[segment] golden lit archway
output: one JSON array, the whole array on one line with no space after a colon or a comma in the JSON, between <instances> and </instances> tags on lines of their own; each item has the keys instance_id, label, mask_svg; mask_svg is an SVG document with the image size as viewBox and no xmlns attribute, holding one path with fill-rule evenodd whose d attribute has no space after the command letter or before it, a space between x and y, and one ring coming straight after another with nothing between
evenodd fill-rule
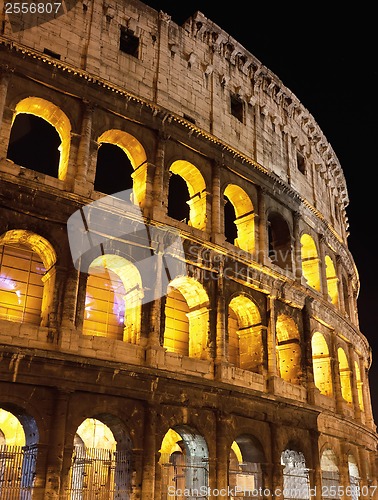
<instances>
[{"instance_id":1,"label":"golden lit archway","mask_svg":"<svg viewBox=\"0 0 378 500\"><path fill-rule=\"evenodd\" d=\"M231 203L234 209L236 218L233 222L236 226L237 230L237 237L234 241L234 244L240 248L248 252L253 252L255 248L254 221L254 210L252 202L247 193L240 187L233 184L229 184L224 191L224 195Z\"/></svg>"},{"instance_id":2,"label":"golden lit archway","mask_svg":"<svg viewBox=\"0 0 378 500\"><path fill-rule=\"evenodd\" d=\"M346 354L343 348L339 347L337 351L339 367L339 371L341 387L342 396L344 400L348 403L352 403L351 377L351 372Z\"/></svg>"},{"instance_id":3,"label":"golden lit archway","mask_svg":"<svg viewBox=\"0 0 378 500\"><path fill-rule=\"evenodd\" d=\"M189 206L189 219L188 224L198 229L202 230L206 229L207 216L206 197L206 186L205 181L199 169L189 162L184 160L176 160L171 166L169 170L174 174L178 175L183 178L187 185L189 196L187 202Z\"/></svg>"},{"instance_id":4,"label":"golden lit archway","mask_svg":"<svg viewBox=\"0 0 378 500\"><path fill-rule=\"evenodd\" d=\"M61 140L60 151L60 157L58 173L58 179L65 180L67 175L70 150L71 136L71 125L69 120L65 113L57 106L49 101L38 97L28 97L19 102L16 106L14 115L12 121L12 125L18 114L24 113L34 115L44 119L55 128L58 133Z\"/></svg>"},{"instance_id":5,"label":"golden lit archway","mask_svg":"<svg viewBox=\"0 0 378 500\"><path fill-rule=\"evenodd\" d=\"M147 170L147 158L145 150L139 141L132 135L124 131L116 129L111 129L101 134L97 141L99 144L106 143L116 145L122 149L127 156L134 170L133 176L133 190L134 196L133 203L142 207L145 205L146 192Z\"/></svg>"},{"instance_id":6,"label":"golden lit archway","mask_svg":"<svg viewBox=\"0 0 378 500\"><path fill-rule=\"evenodd\" d=\"M361 373L360 369L359 364L356 360L354 363L355 371L355 375L357 390L358 401L359 407L361 411L364 411L363 392L363 383L361 377Z\"/></svg>"},{"instance_id":7,"label":"golden lit archway","mask_svg":"<svg viewBox=\"0 0 378 500\"><path fill-rule=\"evenodd\" d=\"M282 314L278 316L276 323L276 339L277 361L279 374L282 379L294 384L299 384L302 373L301 360L301 354L300 337L297 325L293 319L286 315Z\"/></svg>"},{"instance_id":8,"label":"golden lit archway","mask_svg":"<svg viewBox=\"0 0 378 500\"><path fill-rule=\"evenodd\" d=\"M204 359L208 358L207 350L209 314L208 310L209 300L207 293L201 284L193 278L185 276L174 278L168 286L165 315L164 347L169 351ZM182 326L178 329L178 323L181 319ZM181 350L176 350L179 345Z\"/></svg>"},{"instance_id":9,"label":"golden lit archway","mask_svg":"<svg viewBox=\"0 0 378 500\"><path fill-rule=\"evenodd\" d=\"M325 259L326 272L327 286L328 294L331 300L332 304L337 305L338 303L338 280L334 263L330 256L326 254Z\"/></svg>"},{"instance_id":10,"label":"golden lit archway","mask_svg":"<svg viewBox=\"0 0 378 500\"><path fill-rule=\"evenodd\" d=\"M124 258L117 255L106 254L95 258L89 268L86 295L86 306L83 333L89 335L105 336L110 338L117 339L132 343L138 343L140 334L142 300L144 295L140 273L136 266Z\"/></svg>"},{"instance_id":11,"label":"golden lit archway","mask_svg":"<svg viewBox=\"0 0 378 500\"><path fill-rule=\"evenodd\" d=\"M241 494L254 496L253 492L263 487L262 466L265 462L265 457L261 443L253 436L244 434L238 436L231 446L229 457L229 480L228 482L230 489Z\"/></svg>"},{"instance_id":12,"label":"golden lit archway","mask_svg":"<svg viewBox=\"0 0 378 500\"><path fill-rule=\"evenodd\" d=\"M244 295L239 295L232 298L229 304L228 319L228 358L229 362L241 368L259 373L262 371L264 359L263 333L260 314L256 305L251 299Z\"/></svg>"},{"instance_id":13,"label":"golden lit archway","mask_svg":"<svg viewBox=\"0 0 378 500\"><path fill-rule=\"evenodd\" d=\"M318 253L314 239L308 234L303 234L301 238L301 249L302 271L303 275L306 280L308 285L318 291L320 291L321 287L319 265L319 260Z\"/></svg>"},{"instance_id":14,"label":"golden lit archway","mask_svg":"<svg viewBox=\"0 0 378 500\"><path fill-rule=\"evenodd\" d=\"M313 370L315 386L319 389L320 393L327 396L332 396L333 393L332 384L331 359L329 355L329 351L327 343L323 335L319 332L315 332L312 337L311 343L312 351Z\"/></svg>"},{"instance_id":15,"label":"golden lit archway","mask_svg":"<svg viewBox=\"0 0 378 500\"><path fill-rule=\"evenodd\" d=\"M328 448L323 450L320 463L321 467L322 483L322 487L324 491L337 491L340 484L340 478L339 469L337 465L337 459L336 455L332 449Z\"/></svg>"}]
</instances>

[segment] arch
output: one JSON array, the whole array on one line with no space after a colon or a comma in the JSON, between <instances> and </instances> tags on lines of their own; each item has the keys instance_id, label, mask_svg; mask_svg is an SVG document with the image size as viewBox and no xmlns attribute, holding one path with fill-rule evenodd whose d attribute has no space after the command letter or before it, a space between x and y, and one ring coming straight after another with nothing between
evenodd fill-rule
<instances>
[{"instance_id":1,"label":"arch","mask_svg":"<svg viewBox=\"0 0 378 500\"><path fill-rule=\"evenodd\" d=\"M146 197L147 175L147 157L143 146L134 136L124 131L116 129L110 129L101 134L97 141L100 144L110 144L119 147L126 156L129 161L133 171L131 175L132 179L134 197L133 202L137 205L144 207ZM127 189L127 187L119 186L115 192L118 192ZM114 172L115 177L119 176L119 172ZM125 168L129 167L125 162ZM114 193L105 193L109 195ZM108 165L106 169L110 169Z\"/></svg>"},{"instance_id":2,"label":"arch","mask_svg":"<svg viewBox=\"0 0 378 500\"><path fill-rule=\"evenodd\" d=\"M172 174L181 176L187 186L189 198L187 200L183 200L189 205L189 217L188 224L198 229L202 230L206 229L207 216L206 197L206 183L199 169L189 162L184 160L178 160L173 162L169 170ZM172 203L172 199L168 201L168 214L174 218L173 210L169 210Z\"/></svg>"},{"instance_id":3,"label":"arch","mask_svg":"<svg viewBox=\"0 0 378 500\"><path fill-rule=\"evenodd\" d=\"M340 478L339 469L337 465L337 458L335 452L330 448L326 448L322 451L320 462L321 470L322 490L329 495L324 495L323 498L328 499L335 498L335 495L332 495L332 492L337 492L340 485Z\"/></svg>"},{"instance_id":4,"label":"arch","mask_svg":"<svg viewBox=\"0 0 378 500\"><path fill-rule=\"evenodd\" d=\"M361 377L361 373L359 365L359 364L356 360L354 361L355 375L356 382L358 401L359 407L361 411L364 411L363 390L363 383Z\"/></svg>"},{"instance_id":5,"label":"arch","mask_svg":"<svg viewBox=\"0 0 378 500\"><path fill-rule=\"evenodd\" d=\"M338 280L334 263L332 259L329 255L326 255L325 258L326 275L327 283L327 287L328 295L333 305L338 305Z\"/></svg>"},{"instance_id":6,"label":"arch","mask_svg":"<svg viewBox=\"0 0 378 500\"><path fill-rule=\"evenodd\" d=\"M343 275L342 278L342 289L343 293L344 303L345 312L349 319L350 317L351 319L351 313L349 297L350 297L348 282L347 278Z\"/></svg>"},{"instance_id":7,"label":"arch","mask_svg":"<svg viewBox=\"0 0 378 500\"><path fill-rule=\"evenodd\" d=\"M351 500L357 500L360 496L360 476L359 469L357 461L352 453L348 453L348 465L349 481L351 493L350 494Z\"/></svg>"},{"instance_id":8,"label":"arch","mask_svg":"<svg viewBox=\"0 0 378 500\"><path fill-rule=\"evenodd\" d=\"M203 359L208 359L207 349L208 335L209 311L208 312L209 299L207 293L203 286L198 281L193 278L185 276L180 276L171 281L168 286L165 313L164 347L171 352L175 352L174 343L181 341L179 337L184 338L184 332L188 331L187 345L183 345L183 351L179 354L187 355ZM173 322L173 315L172 307L180 311L180 316L185 324L185 315L188 321L181 331L176 328L177 324Z\"/></svg>"},{"instance_id":9,"label":"arch","mask_svg":"<svg viewBox=\"0 0 378 500\"><path fill-rule=\"evenodd\" d=\"M227 236L226 228L227 224L233 224L236 226L237 238L233 241L231 243L248 252L253 252L255 248L254 223L254 208L251 200L247 193L240 187L233 184L229 184L224 191L224 195L231 204L234 210L235 218L232 222L225 219L225 231Z\"/></svg>"},{"instance_id":10,"label":"arch","mask_svg":"<svg viewBox=\"0 0 378 500\"><path fill-rule=\"evenodd\" d=\"M139 271L136 266L126 259L118 255L106 254L94 259L89 268L86 295L85 317L83 327L83 333L89 335L104 336L132 343L138 343L140 334L141 308L143 296L142 280Z\"/></svg>"},{"instance_id":11,"label":"arch","mask_svg":"<svg viewBox=\"0 0 378 500\"><path fill-rule=\"evenodd\" d=\"M341 346L337 350L338 361L340 381L341 387L341 391L343 399L348 403L352 403L351 375L348 359L344 350Z\"/></svg>"},{"instance_id":12,"label":"arch","mask_svg":"<svg viewBox=\"0 0 378 500\"><path fill-rule=\"evenodd\" d=\"M0 407L0 433L2 437L0 445L0 498L12 498L16 491L23 492L23 498L31 498L34 484L39 437L39 432L35 419L29 415L27 415L23 409L9 405Z\"/></svg>"},{"instance_id":13,"label":"arch","mask_svg":"<svg viewBox=\"0 0 378 500\"><path fill-rule=\"evenodd\" d=\"M265 462L265 457L261 443L254 436L243 434L237 437L231 446L229 458L229 486L231 491L235 491L236 496L244 495L245 497L250 496L254 496L252 492L264 488L263 481L262 466Z\"/></svg>"},{"instance_id":14,"label":"arch","mask_svg":"<svg viewBox=\"0 0 378 500\"><path fill-rule=\"evenodd\" d=\"M237 295L232 298L228 307L228 356L229 362L243 369L249 370L257 373L261 373L264 362L264 354L265 350L263 340L263 331L259 309L251 299L244 295Z\"/></svg>"},{"instance_id":15,"label":"arch","mask_svg":"<svg viewBox=\"0 0 378 500\"><path fill-rule=\"evenodd\" d=\"M301 354L300 337L297 325L292 318L284 314L280 314L277 319L276 324L276 339L277 361L279 373L281 378L291 383L299 384L302 373L301 362Z\"/></svg>"},{"instance_id":16,"label":"arch","mask_svg":"<svg viewBox=\"0 0 378 500\"><path fill-rule=\"evenodd\" d=\"M65 113L57 106L51 102L39 97L27 97L19 102L16 106L12 122L12 128L18 115L25 113L40 117L54 127L60 137L61 143L59 148L60 152L60 156L58 170L58 179L65 180L67 176L70 150L71 134L71 125L69 120Z\"/></svg>"},{"instance_id":17,"label":"arch","mask_svg":"<svg viewBox=\"0 0 378 500\"><path fill-rule=\"evenodd\" d=\"M56 262L56 254L51 244L43 237L33 232L22 230L9 230L0 237L0 317L15 321L23 321L38 325L47 323L55 281L55 275L54 266Z\"/></svg>"},{"instance_id":18,"label":"arch","mask_svg":"<svg viewBox=\"0 0 378 500\"><path fill-rule=\"evenodd\" d=\"M310 497L309 492L310 483L309 478L309 473L303 453L292 449L285 449L281 455L281 463L283 466L283 488L285 492L285 498L288 499L292 498L307 499Z\"/></svg>"},{"instance_id":19,"label":"arch","mask_svg":"<svg viewBox=\"0 0 378 500\"><path fill-rule=\"evenodd\" d=\"M311 340L312 354L313 370L315 386L319 389L320 393L326 396L332 396L333 392L332 380L331 361L328 345L323 335L319 332L314 332Z\"/></svg>"},{"instance_id":20,"label":"arch","mask_svg":"<svg viewBox=\"0 0 378 500\"><path fill-rule=\"evenodd\" d=\"M69 492L72 497L97 496L128 498L131 492L130 470L131 456L131 441L122 422L117 418L111 415L96 415L95 417L87 418L79 425L74 438L74 446L70 471L70 485Z\"/></svg>"},{"instance_id":21,"label":"arch","mask_svg":"<svg viewBox=\"0 0 378 500\"><path fill-rule=\"evenodd\" d=\"M272 263L286 270L292 271L292 254L291 235L289 226L285 218L280 214L276 212L271 212L268 217L268 245L269 257Z\"/></svg>"},{"instance_id":22,"label":"arch","mask_svg":"<svg viewBox=\"0 0 378 500\"><path fill-rule=\"evenodd\" d=\"M209 455L207 443L203 436L199 434L197 430L187 425L178 425L169 429L163 439L160 450L161 455L159 461L162 474L162 490L163 496L169 486L174 487L175 491L182 490L192 491L193 496L201 496L204 490L208 489L209 463Z\"/></svg>"},{"instance_id":23,"label":"arch","mask_svg":"<svg viewBox=\"0 0 378 500\"><path fill-rule=\"evenodd\" d=\"M303 234L300 241L301 243L301 251L302 271L303 275L306 280L308 285L317 291L321 290L320 274L319 265L319 260L318 253L314 239L308 234Z\"/></svg>"}]
</instances>

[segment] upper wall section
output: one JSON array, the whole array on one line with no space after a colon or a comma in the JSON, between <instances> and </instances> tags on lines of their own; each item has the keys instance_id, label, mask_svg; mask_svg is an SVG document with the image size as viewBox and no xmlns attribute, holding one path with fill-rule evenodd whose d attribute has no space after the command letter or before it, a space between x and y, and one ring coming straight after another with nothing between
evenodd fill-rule
<instances>
[{"instance_id":1,"label":"upper wall section","mask_svg":"<svg viewBox=\"0 0 378 500\"><path fill-rule=\"evenodd\" d=\"M172 21L169 15L157 11L136 0L78 0L71 10L63 14L58 12L53 20L51 14L38 14L39 25L31 14L5 16L3 36L18 43L93 75L154 104L187 121L190 127L196 127L216 138L273 173L299 193L311 206L315 207L334 228L342 240L346 242L348 225L345 209L349 201L344 176L336 155L311 114L272 72L235 40L198 11L180 27Z\"/></svg>"}]
</instances>

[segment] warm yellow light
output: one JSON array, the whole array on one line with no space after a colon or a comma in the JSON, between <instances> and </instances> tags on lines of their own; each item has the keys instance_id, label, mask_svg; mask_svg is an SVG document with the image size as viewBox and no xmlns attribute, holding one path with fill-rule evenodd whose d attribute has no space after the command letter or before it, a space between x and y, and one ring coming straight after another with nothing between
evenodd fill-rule
<instances>
[{"instance_id":1,"label":"warm yellow light","mask_svg":"<svg viewBox=\"0 0 378 500\"><path fill-rule=\"evenodd\" d=\"M277 361L280 377L287 381L299 385L301 373L301 350L299 342L299 332L296 324L291 317L284 315L279 315L276 322L277 354Z\"/></svg>"},{"instance_id":2,"label":"warm yellow light","mask_svg":"<svg viewBox=\"0 0 378 500\"><path fill-rule=\"evenodd\" d=\"M355 362L355 373L357 389L358 403L361 411L364 411L363 392L363 383L361 379L361 374L358 362L356 360Z\"/></svg>"},{"instance_id":3,"label":"warm yellow light","mask_svg":"<svg viewBox=\"0 0 378 500\"><path fill-rule=\"evenodd\" d=\"M104 423L96 419L92 418L86 418L82 423L77 429L77 433L83 442L85 447L92 448L114 450L116 449L116 441L112 432Z\"/></svg>"},{"instance_id":4,"label":"warm yellow light","mask_svg":"<svg viewBox=\"0 0 378 500\"><path fill-rule=\"evenodd\" d=\"M309 286L313 288L318 291L322 290L321 289L320 279L319 264L319 259L317 249L314 241L312 237L307 234L303 234L301 238L301 249L302 269L303 275L307 282Z\"/></svg>"},{"instance_id":5,"label":"warm yellow light","mask_svg":"<svg viewBox=\"0 0 378 500\"><path fill-rule=\"evenodd\" d=\"M331 396L333 392L332 388L331 363L328 346L324 337L320 332L315 332L312 337L311 346L312 344L313 373L315 386L319 389L320 393L327 396Z\"/></svg>"},{"instance_id":6,"label":"warm yellow light","mask_svg":"<svg viewBox=\"0 0 378 500\"><path fill-rule=\"evenodd\" d=\"M26 443L25 434L22 426L18 419L11 413L5 410L0 408L0 430L4 436L6 446L25 446Z\"/></svg>"},{"instance_id":7,"label":"warm yellow light","mask_svg":"<svg viewBox=\"0 0 378 500\"><path fill-rule=\"evenodd\" d=\"M326 255L325 257L326 271L327 284L328 294L331 300L332 304L337 305L338 303L338 279L336 273L335 267L333 261L330 256Z\"/></svg>"},{"instance_id":8,"label":"warm yellow light","mask_svg":"<svg viewBox=\"0 0 378 500\"><path fill-rule=\"evenodd\" d=\"M233 244L237 245L240 248L248 252L253 252L255 247L254 226L254 211L252 201L244 190L237 185L229 184L225 189L224 194L229 200L233 206L236 215L235 224L237 228L237 237Z\"/></svg>"},{"instance_id":9,"label":"warm yellow light","mask_svg":"<svg viewBox=\"0 0 378 500\"><path fill-rule=\"evenodd\" d=\"M162 455L160 461L165 460L167 455L170 455L176 451L182 451L178 443L182 441L182 437L177 432L170 428L165 435L162 442L161 447L159 451Z\"/></svg>"},{"instance_id":10,"label":"warm yellow light","mask_svg":"<svg viewBox=\"0 0 378 500\"><path fill-rule=\"evenodd\" d=\"M337 351L339 364L339 369L341 388L342 395L343 399L349 403L352 403L352 395L350 375L351 375L348 360L344 350L340 346Z\"/></svg>"}]
</instances>

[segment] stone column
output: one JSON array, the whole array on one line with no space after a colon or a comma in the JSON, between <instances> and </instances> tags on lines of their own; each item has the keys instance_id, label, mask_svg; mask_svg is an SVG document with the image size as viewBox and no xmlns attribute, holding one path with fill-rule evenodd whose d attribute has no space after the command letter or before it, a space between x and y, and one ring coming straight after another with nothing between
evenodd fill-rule
<instances>
[{"instance_id":1,"label":"stone column","mask_svg":"<svg viewBox=\"0 0 378 500\"><path fill-rule=\"evenodd\" d=\"M155 168L153 182L152 207L152 217L156 219L167 212L168 194L168 186L164 189L165 171L165 152L167 140L168 138L163 134L159 134L158 142L155 157Z\"/></svg>"},{"instance_id":2,"label":"stone column","mask_svg":"<svg viewBox=\"0 0 378 500\"><path fill-rule=\"evenodd\" d=\"M265 265L268 261L268 229L266 215L266 193L263 188L259 188L258 195L258 231L256 231L256 244L257 260L260 264Z\"/></svg>"},{"instance_id":3,"label":"stone column","mask_svg":"<svg viewBox=\"0 0 378 500\"><path fill-rule=\"evenodd\" d=\"M144 435L143 463L142 478L142 493L141 497L144 500L154 500L155 488L155 471L157 459L156 441L157 423L156 421L157 417L157 412L155 407L151 405L148 405L145 412Z\"/></svg>"},{"instance_id":4,"label":"stone column","mask_svg":"<svg viewBox=\"0 0 378 500\"><path fill-rule=\"evenodd\" d=\"M75 180L80 183L84 183L87 179L87 174L89 166L90 152L91 139L92 129L92 122L94 107L94 105L84 100L84 109L81 127L81 136L77 154L77 168Z\"/></svg>"},{"instance_id":5,"label":"stone column","mask_svg":"<svg viewBox=\"0 0 378 500\"><path fill-rule=\"evenodd\" d=\"M216 487L220 490L224 489L227 490L229 469L229 461L230 445L227 438L227 432L230 420L224 413L219 412L216 417Z\"/></svg>"},{"instance_id":6,"label":"stone column","mask_svg":"<svg viewBox=\"0 0 378 500\"><path fill-rule=\"evenodd\" d=\"M224 294L224 282L223 271L224 261L220 260L218 266L219 266L218 270L219 272L217 284L217 307L216 316L217 320L216 325L216 343L215 358L216 364L221 364L227 361L226 336L226 306Z\"/></svg>"},{"instance_id":7,"label":"stone column","mask_svg":"<svg viewBox=\"0 0 378 500\"><path fill-rule=\"evenodd\" d=\"M293 269L294 275L297 281L301 284L302 276L302 259L301 252L300 229L300 224L301 217L299 213L295 212L293 216Z\"/></svg>"},{"instance_id":8,"label":"stone column","mask_svg":"<svg viewBox=\"0 0 378 500\"><path fill-rule=\"evenodd\" d=\"M323 297L326 301L330 301L330 298L328 292L328 285L326 272L325 257L325 248L326 241L324 235L320 235L319 240L319 267L321 286L321 292L323 296Z\"/></svg>"},{"instance_id":9,"label":"stone column","mask_svg":"<svg viewBox=\"0 0 378 500\"><path fill-rule=\"evenodd\" d=\"M364 407L366 421L366 425L375 432L376 428L372 411L371 398L369 380L368 374L368 370L365 366L364 360L361 360L360 368L363 393Z\"/></svg>"},{"instance_id":10,"label":"stone column","mask_svg":"<svg viewBox=\"0 0 378 500\"><path fill-rule=\"evenodd\" d=\"M276 318L275 303L276 297L271 294L268 298L268 325L267 338L268 360L268 378L273 377L278 375L277 370L276 342Z\"/></svg>"},{"instance_id":11,"label":"stone column","mask_svg":"<svg viewBox=\"0 0 378 500\"><path fill-rule=\"evenodd\" d=\"M2 66L0 69L0 160L6 158L10 135L11 131L12 121L12 117L8 113L8 118L6 121L5 114L5 107L8 87L11 77L13 70L6 66Z\"/></svg>"},{"instance_id":12,"label":"stone column","mask_svg":"<svg viewBox=\"0 0 378 500\"><path fill-rule=\"evenodd\" d=\"M75 268L71 268L67 273L64 294L64 301L62 315L62 327L74 328L75 324L77 303L77 297L79 278L79 271Z\"/></svg>"},{"instance_id":13,"label":"stone column","mask_svg":"<svg viewBox=\"0 0 378 500\"><path fill-rule=\"evenodd\" d=\"M61 491L64 450L67 417L70 392L59 388L55 400L53 416L50 427L49 441L47 461L45 498L49 500L62 498L63 491Z\"/></svg>"},{"instance_id":14,"label":"stone column","mask_svg":"<svg viewBox=\"0 0 378 500\"><path fill-rule=\"evenodd\" d=\"M313 466L312 475L312 485L310 481L310 487L315 494L310 497L317 500L321 500L322 496L322 487L321 468L319 452L319 437L320 433L315 430L310 430L311 450L312 462Z\"/></svg>"},{"instance_id":15,"label":"stone column","mask_svg":"<svg viewBox=\"0 0 378 500\"><path fill-rule=\"evenodd\" d=\"M355 369L354 361L355 353L353 347L349 344L348 350L348 354L350 365L350 371L351 375L350 380L351 385L352 399L354 411L354 416L356 420L361 421L361 409L359 403L357 384L357 379Z\"/></svg>"},{"instance_id":16,"label":"stone column","mask_svg":"<svg viewBox=\"0 0 378 500\"><path fill-rule=\"evenodd\" d=\"M277 424L270 422L271 448L271 462L272 460L271 469L271 488L272 500L279 500L283 498L283 491L284 487L283 480L283 468L281 464L281 452L278 441L278 433Z\"/></svg>"},{"instance_id":17,"label":"stone column","mask_svg":"<svg viewBox=\"0 0 378 500\"><path fill-rule=\"evenodd\" d=\"M223 201L221 200L220 185L220 165L218 162L214 162L212 168L212 189L211 220L211 226L212 240L217 243L217 236L221 234L221 216L220 214L221 210L221 206L223 209Z\"/></svg>"}]
</instances>

